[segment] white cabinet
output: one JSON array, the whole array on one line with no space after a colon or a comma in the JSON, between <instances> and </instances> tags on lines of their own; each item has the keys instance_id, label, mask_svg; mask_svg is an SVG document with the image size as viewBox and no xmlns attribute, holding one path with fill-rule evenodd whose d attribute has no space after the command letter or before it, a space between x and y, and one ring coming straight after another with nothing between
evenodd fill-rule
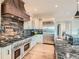
<instances>
[{"instance_id":1,"label":"white cabinet","mask_svg":"<svg viewBox=\"0 0 79 59\"><path fill-rule=\"evenodd\" d=\"M24 22L24 29L33 29L32 26L32 25L31 21L27 21L29 22Z\"/></svg>"},{"instance_id":2,"label":"white cabinet","mask_svg":"<svg viewBox=\"0 0 79 59\"><path fill-rule=\"evenodd\" d=\"M11 45L7 46L2 48L2 54L1 52L2 56L2 59L12 59L11 56Z\"/></svg>"},{"instance_id":3,"label":"white cabinet","mask_svg":"<svg viewBox=\"0 0 79 59\"><path fill-rule=\"evenodd\" d=\"M24 29L29 29L29 23L28 22L24 22Z\"/></svg>"},{"instance_id":4,"label":"white cabinet","mask_svg":"<svg viewBox=\"0 0 79 59\"><path fill-rule=\"evenodd\" d=\"M35 35L36 41L38 43L42 43L43 41L43 35L39 34L37 35Z\"/></svg>"},{"instance_id":5,"label":"white cabinet","mask_svg":"<svg viewBox=\"0 0 79 59\"><path fill-rule=\"evenodd\" d=\"M32 41L31 42L31 48L35 46L37 43L37 39L36 35L35 35L31 37Z\"/></svg>"},{"instance_id":6,"label":"white cabinet","mask_svg":"<svg viewBox=\"0 0 79 59\"><path fill-rule=\"evenodd\" d=\"M42 35L38 34L40 35L35 35L31 37L32 41L31 42L31 48L37 44L38 43L42 43L43 41L43 35Z\"/></svg>"},{"instance_id":7,"label":"white cabinet","mask_svg":"<svg viewBox=\"0 0 79 59\"><path fill-rule=\"evenodd\" d=\"M38 36L37 34L37 42L39 43L43 43L43 35L39 34Z\"/></svg>"},{"instance_id":8,"label":"white cabinet","mask_svg":"<svg viewBox=\"0 0 79 59\"><path fill-rule=\"evenodd\" d=\"M39 17L36 17L32 18L32 25L34 29L42 29L42 19L37 18Z\"/></svg>"},{"instance_id":9,"label":"white cabinet","mask_svg":"<svg viewBox=\"0 0 79 59\"><path fill-rule=\"evenodd\" d=\"M42 29L42 21L38 19L36 20L35 21L35 29Z\"/></svg>"},{"instance_id":10,"label":"white cabinet","mask_svg":"<svg viewBox=\"0 0 79 59\"><path fill-rule=\"evenodd\" d=\"M35 36L32 36L31 39L32 39L31 44L31 48L35 46L37 42L36 43L36 39Z\"/></svg>"}]
</instances>

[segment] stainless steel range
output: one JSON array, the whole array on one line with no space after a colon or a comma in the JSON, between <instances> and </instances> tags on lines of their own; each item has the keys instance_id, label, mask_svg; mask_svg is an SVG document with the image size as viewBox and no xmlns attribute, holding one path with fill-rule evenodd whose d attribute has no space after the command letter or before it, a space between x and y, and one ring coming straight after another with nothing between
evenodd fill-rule
<instances>
[{"instance_id":1,"label":"stainless steel range","mask_svg":"<svg viewBox=\"0 0 79 59\"><path fill-rule=\"evenodd\" d=\"M13 57L11 58L16 59L22 59L26 53L26 52L30 47L30 45L31 39L27 39L23 40L13 43L12 48L12 55Z\"/></svg>"}]
</instances>

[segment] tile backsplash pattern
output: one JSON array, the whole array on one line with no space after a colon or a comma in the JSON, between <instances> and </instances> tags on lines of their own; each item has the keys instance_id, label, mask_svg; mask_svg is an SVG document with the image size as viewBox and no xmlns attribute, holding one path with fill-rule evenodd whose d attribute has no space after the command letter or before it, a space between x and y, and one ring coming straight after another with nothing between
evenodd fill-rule
<instances>
[{"instance_id":1,"label":"tile backsplash pattern","mask_svg":"<svg viewBox=\"0 0 79 59\"><path fill-rule=\"evenodd\" d=\"M1 35L5 37L3 38L20 38L22 36L23 32L23 21L21 21L20 22L19 17L15 18L2 16L1 23L2 30Z\"/></svg>"}]
</instances>

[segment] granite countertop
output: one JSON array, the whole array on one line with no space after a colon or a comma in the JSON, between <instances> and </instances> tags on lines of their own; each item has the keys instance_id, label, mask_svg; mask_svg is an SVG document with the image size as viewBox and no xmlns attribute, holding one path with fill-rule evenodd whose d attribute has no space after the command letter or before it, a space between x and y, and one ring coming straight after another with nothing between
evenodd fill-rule
<instances>
[{"instance_id":1,"label":"granite countertop","mask_svg":"<svg viewBox=\"0 0 79 59\"><path fill-rule=\"evenodd\" d=\"M77 45L70 45L67 41L63 40L54 40L55 44L55 46L57 54L58 59L79 59L79 46Z\"/></svg>"},{"instance_id":2,"label":"granite countertop","mask_svg":"<svg viewBox=\"0 0 79 59\"><path fill-rule=\"evenodd\" d=\"M9 40L7 40L3 42L0 42L0 47L5 47L12 44L21 40L23 40L29 38L31 36L27 37L23 37L19 38L14 39L16 38Z\"/></svg>"},{"instance_id":3,"label":"granite countertop","mask_svg":"<svg viewBox=\"0 0 79 59\"><path fill-rule=\"evenodd\" d=\"M0 42L0 47L5 47L16 42L24 39L25 38L17 38L15 39L14 37L14 39L3 41L5 42Z\"/></svg>"},{"instance_id":4,"label":"granite countertop","mask_svg":"<svg viewBox=\"0 0 79 59\"><path fill-rule=\"evenodd\" d=\"M18 41L26 39L37 35L32 35L34 36L29 36L18 38L15 39L15 38L11 40L7 40L3 42L0 42L0 47L5 47L14 43ZM39 35L41 34L36 34Z\"/></svg>"}]
</instances>

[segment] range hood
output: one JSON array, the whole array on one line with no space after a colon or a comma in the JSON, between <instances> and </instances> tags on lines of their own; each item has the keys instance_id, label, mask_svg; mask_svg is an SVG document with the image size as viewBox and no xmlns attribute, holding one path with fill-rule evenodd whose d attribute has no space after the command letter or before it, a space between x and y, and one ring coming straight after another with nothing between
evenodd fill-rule
<instances>
[{"instance_id":1,"label":"range hood","mask_svg":"<svg viewBox=\"0 0 79 59\"><path fill-rule=\"evenodd\" d=\"M79 18L79 11L77 11L75 15L75 18Z\"/></svg>"},{"instance_id":2,"label":"range hood","mask_svg":"<svg viewBox=\"0 0 79 59\"><path fill-rule=\"evenodd\" d=\"M2 15L9 14L9 17L11 15L21 17L19 18L23 18L24 21L29 21L30 19L30 17L27 13L26 15L26 11L24 7L24 2L21 0L4 0L4 1L1 5L1 13Z\"/></svg>"}]
</instances>

